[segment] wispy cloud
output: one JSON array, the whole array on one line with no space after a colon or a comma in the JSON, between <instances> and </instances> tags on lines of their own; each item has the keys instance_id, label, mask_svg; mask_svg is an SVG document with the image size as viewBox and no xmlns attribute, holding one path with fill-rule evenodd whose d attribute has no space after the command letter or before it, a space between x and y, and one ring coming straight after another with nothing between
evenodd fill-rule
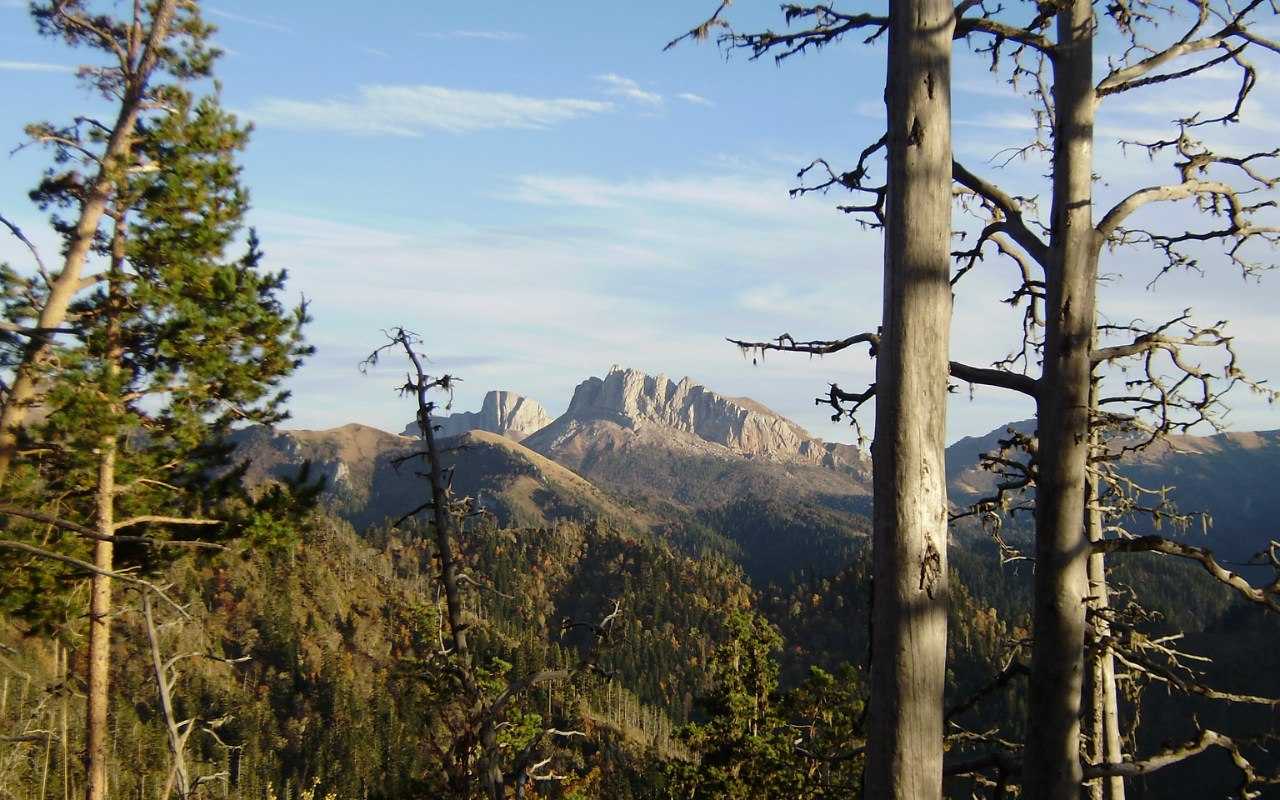
<instances>
[{"instance_id":1,"label":"wispy cloud","mask_svg":"<svg viewBox=\"0 0 1280 800\"><path fill-rule=\"evenodd\" d=\"M785 188L772 192L757 180L737 175L706 176L615 181L588 176L560 175L524 175L518 177L513 191L505 195L507 199L538 205L552 205L607 209L625 207L693 206L725 212L772 216L789 207Z\"/></svg>"},{"instance_id":2,"label":"wispy cloud","mask_svg":"<svg viewBox=\"0 0 1280 800\"><path fill-rule=\"evenodd\" d=\"M455 30L442 32L426 32L419 34L422 38L437 39L465 39L482 40L498 42L508 42L524 40L528 38L526 34L518 32L499 30Z\"/></svg>"},{"instance_id":3,"label":"wispy cloud","mask_svg":"<svg viewBox=\"0 0 1280 800\"><path fill-rule=\"evenodd\" d=\"M992 112L980 114L969 118L958 118L952 123L957 126L983 128L1023 132L1034 132L1036 127L1035 118L1031 113L1009 112Z\"/></svg>"},{"instance_id":4,"label":"wispy cloud","mask_svg":"<svg viewBox=\"0 0 1280 800\"><path fill-rule=\"evenodd\" d=\"M654 106L662 104L663 98L661 94L642 89L636 81L614 73L608 73L596 76L596 80L605 84L605 93L614 96L620 97L640 103Z\"/></svg>"},{"instance_id":5,"label":"wispy cloud","mask_svg":"<svg viewBox=\"0 0 1280 800\"><path fill-rule=\"evenodd\" d=\"M76 72L76 68L72 66L39 62L17 61L12 61L4 60L0 62L0 70L35 72L45 72L72 73Z\"/></svg>"},{"instance_id":6,"label":"wispy cloud","mask_svg":"<svg viewBox=\"0 0 1280 800\"><path fill-rule=\"evenodd\" d=\"M380 58L387 59L391 57L390 53L384 50L373 47L365 46L360 48L363 53Z\"/></svg>"},{"instance_id":7,"label":"wispy cloud","mask_svg":"<svg viewBox=\"0 0 1280 800\"><path fill-rule=\"evenodd\" d=\"M475 91L428 85L373 85L360 88L357 97L348 99L306 100L268 98L246 111L247 115L261 125L287 128L320 130L357 135L382 135L416 137L431 131L459 133L499 129L543 129L569 120L613 110L613 103L575 98L541 98L498 92Z\"/></svg>"},{"instance_id":8,"label":"wispy cloud","mask_svg":"<svg viewBox=\"0 0 1280 800\"><path fill-rule=\"evenodd\" d=\"M294 29L286 25L273 21L227 11L217 8L211 7L206 10L209 16L240 23L268 30L284 33L293 33Z\"/></svg>"},{"instance_id":9,"label":"wispy cloud","mask_svg":"<svg viewBox=\"0 0 1280 800\"><path fill-rule=\"evenodd\" d=\"M722 336L745 331L763 335L792 328L797 318L811 321L814 313L797 296L778 309L760 301L761 311L745 312L733 299L735 287L783 284L802 269L829 300L819 311L850 314L848 298L865 298L867 319L878 310L878 300L846 262L854 250L878 256L879 242L818 201L788 199L785 180L763 180L758 171L720 171L629 180L583 175L579 188L596 193L608 205L585 212L581 205L564 203L500 214L479 225L444 220L435 225L369 226L260 210L254 217L274 262L291 265L292 285L307 294L318 321L310 339L321 349L292 383L299 422L310 427L342 424L355 418L389 429L401 430L409 416L393 391L395 374L353 381L354 365L367 350L350 344L376 341L389 309L436 330L467 331L452 355L496 357L496 361L467 367L458 407L475 408L487 388L511 386L560 411L579 381L616 363L677 376L688 374L731 395L749 394L830 434L841 435L794 385L823 386L830 366L801 359L772 361L768 376L743 364ZM361 281L344 281L352 263L361 264Z\"/></svg>"},{"instance_id":10,"label":"wispy cloud","mask_svg":"<svg viewBox=\"0 0 1280 800\"><path fill-rule=\"evenodd\" d=\"M699 105L710 106L715 105L708 99L698 94L690 92L681 92L676 95L676 97L692 104Z\"/></svg>"}]
</instances>

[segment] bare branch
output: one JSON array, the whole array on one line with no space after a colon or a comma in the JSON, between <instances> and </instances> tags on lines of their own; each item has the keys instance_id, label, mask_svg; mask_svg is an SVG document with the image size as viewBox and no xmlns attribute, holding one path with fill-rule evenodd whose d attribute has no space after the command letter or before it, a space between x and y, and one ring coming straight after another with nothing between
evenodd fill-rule
<instances>
[{"instance_id":1,"label":"bare branch","mask_svg":"<svg viewBox=\"0 0 1280 800\"><path fill-rule=\"evenodd\" d=\"M102 569L88 562L21 542L0 539L0 548L14 550L67 564L89 573L119 580L128 584L152 591L177 611L185 618L190 619L189 614L177 603L170 598L162 589L143 579L135 577L124 572Z\"/></svg>"},{"instance_id":2,"label":"bare branch","mask_svg":"<svg viewBox=\"0 0 1280 800\"><path fill-rule=\"evenodd\" d=\"M122 521L113 525L113 530L119 530L142 524L157 524L187 526L208 526L225 524L225 520L177 517L161 515L140 515Z\"/></svg>"},{"instance_id":3,"label":"bare branch","mask_svg":"<svg viewBox=\"0 0 1280 800\"><path fill-rule=\"evenodd\" d=\"M1223 567L1208 549L1182 543L1153 535L1128 539L1120 538L1103 540L1092 545L1095 553L1120 553L1153 552L1180 557L1199 563L1209 575L1230 587L1247 600L1280 614L1280 578L1265 587L1255 587L1238 574Z\"/></svg>"}]
</instances>

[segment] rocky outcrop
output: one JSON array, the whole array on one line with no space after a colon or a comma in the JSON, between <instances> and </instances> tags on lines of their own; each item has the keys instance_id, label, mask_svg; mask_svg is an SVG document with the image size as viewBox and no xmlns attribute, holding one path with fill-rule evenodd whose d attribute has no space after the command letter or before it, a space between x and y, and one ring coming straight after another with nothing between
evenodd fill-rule
<instances>
[{"instance_id":1,"label":"rocky outcrop","mask_svg":"<svg viewBox=\"0 0 1280 800\"><path fill-rule=\"evenodd\" d=\"M520 441L550 423L551 418L540 404L533 400L508 391L490 391L485 395L480 412L466 412L437 416L438 434L443 437L455 436L474 430L496 433L516 441ZM410 423L403 432L405 436L418 436L417 421Z\"/></svg>"},{"instance_id":2,"label":"rocky outcrop","mask_svg":"<svg viewBox=\"0 0 1280 800\"><path fill-rule=\"evenodd\" d=\"M614 366L604 378L592 377L579 384L565 414L532 441L532 446L555 449L554 440L569 436L595 421L610 422L647 438L664 430L688 434L697 440L726 448L741 456L773 462L823 464L831 465L855 449L829 444L813 437L798 425L750 399L725 397L684 377L678 384L663 375L651 376L639 371Z\"/></svg>"}]
</instances>

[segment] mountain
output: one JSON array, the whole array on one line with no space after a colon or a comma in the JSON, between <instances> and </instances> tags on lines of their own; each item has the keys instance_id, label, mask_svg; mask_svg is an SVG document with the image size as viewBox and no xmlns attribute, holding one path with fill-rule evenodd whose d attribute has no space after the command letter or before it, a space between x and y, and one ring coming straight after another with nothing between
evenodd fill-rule
<instances>
[{"instance_id":1,"label":"mountain","mask_svg":"<svg viewBox=\"0 0 1280 800\"><path fill-rule=\"evenodd\" d=\"M250 462L246 480L252 485L296 475L304 462L311 461L313 474L327 479L326 501L334 511L359 529L398 517L422 505L429 491L417 458L397 464L397 460L420 450L419 442L362 425L352 424L329 430L274 431L258 426L236 432L236 458ZM503 526L546 526L557 520L607 519L623 529L645 530L645 522L575 473L508 438L488 431L473 430L445 441L444 467L452 470L455 495L475 497L482 508L492 512Z\"/></svg>"},{"instance_id":2,"label":"mountain","mask_svg":"<svg viewBox=\"0 0 1280 800\"><path fill-rule=\"evenodd\" d=\"M439 675L440 621L432 548L420 529L359 531L322 513L285 549L251 548L234 555L181 559L165 572L164 584L189 613L186 622L158 606L164 653L209 653L243 662L175 656L175 704L184 714L199 715L205 742L194 737L185 762L196 776L230 771L230 797L307 796L279 789L322 780L317 797L453 797L436 783L442 771L433 749L452 740L465 696ZM522 693L513 701L524 715L552 712L559 723L590 734L548 744L548 755L581 761L607 746L610 759L598 769L625 785L656 760L684 752L671 733L690 716L692 698L706 689L706 658L725 638L723 620L730 611L750 607L751 593L731 564L689 557L661 543L635 538L606 524L561 523L545 528L496 528L471 519L459 569L470 576L465 613L479 663L507 664L516 676L574 661L584 638L563 632L563 620L599 620L618 604L617 644L600 652L607 679L594 675ZM50 698L71 697L51 643L29 636L0 614L0 665L25 679L20 690L5 690L1 733L32 731L6 742L0 774L7 798L34 798L72 775L84 725L73 710L60 747L46 747ZM157 712L148 637L138 612L118 615L113 650L111 719L130 734L130 749L121 749L112 783L114 797L148 797L168 772L169 757ZM366 429L304 438L344 445L377 439ZM637 794L612 790L578 796L628 798ZM72 651L72 684L76 682L83 645Z\"/></svg>"},{"instance_id":3,"label":"mountain","mask_svg":"<svg viewBox=\"0 0 1280 800\"><path fill-rule=\"evenodd\" d=\"M1030 434L1035 432L1036 422L1033 418L1009 423L981 436L961 438L946 449L945 459L949 498L954 502L962 502L992 493L998 480L998 475L978 466L982 454L997 452L1000 448L999 442L1009 437L1011 432Z\"/></svg>"},{"instance_id":4,"label":"mountain","mask_svg":"<svg viewBox=\"0 0 1280 800\"><path fill-rule=\"evenodd\" d=\"M867 534L870 509L870 464L857 447L824 442L791 421L752 400L721 395L686 378L678 382L615 366L606 376L589 378L578 385L566 413L522 443L579 473L594 484L617 495L655 520L654 529L689 548L710 547L736 559L756 583L783 582L801 570L827 571L846 560Z\"/></svg>"},{"instance_id":5,"label":"mountain","mask_svg":"<svg viewBox=\"0 0 1280 800\"><path fill-rule=\"evenodd\" d=\"M756 585L785 584L798 573L831 574L859 548L871 526L870 462L857 447L826 442L753 400L722 395L687 378L679 381L614 367L603 377L590 377L578 386L565 413L517 443L513 438L546 415L536 403L511 392L489 392L481 412L441 418L457 493L474 496L504 524L543 526L556 519L607 518L625 529L654 535L692 552L711 550L737 561ZM1270 477L1280 473L1280 431L1180 437L1122 460L1121 472L1149 487L1174 486L1169 496L1185 511L1208 511L1215 523L1206 536L1200 529L1166 532L1206 544L1227 557L1242 559L1262 549L1274 534L1271 522L1280 517L1280 495L1269 490ZM330 503L357 528L399 516L423 502L425 486L411 462L397 468L395 459L416 449L416 441L357 424L326 431L240 431L237 436L253 482L284 476L309 459L330 484ZM963 438L946 450L951 501L959 505L991 492L997 476L977 466L979 454L994 450L1010 429L1031 433L1034 422L1020 420L979 437ZM1031 519L1023 516L1006 529L1012 535L1027 536ZM482 426L454 436L452 426L473 424ZM1131 519L1131 529L1146 533L1150 523Z\"/></svg>"},{"instance_id":6,"label":"mountain","mask_svg":"<svg viewBox=\"0 0 1280 800\"><path fill-rule=\"evenodd\" d=\"M443 437L453 436L476 430L491 432L519 441L550 423L551 418L543 407L536 401L509 391L491 390L485 395L480 412L465 412L437 416L438 434ZM418 425L415 419L406 426L403 435L418 437Z\"/></svg>"},{"instance_id":7,"label":"mountain","mask_svg":"<svg viewBox=\"0 0 1280 800\"><path fill-rule=\"evenodd\" d=\"M1149 516L1128 517L1122 522L1134 534L1158 533L1213 548L1221 557L1245 560L1265 548L1276 535L1275 521L1280 518L1280 495L1273 490L1275 476L1280 474L1280 430L1249 432L1230 432L1205 436L1177 435L1139 451L1126 453L1115 463L1120 474L1141 486L1154 491L1168 487L1167 497L1178 511L1192 514L1207 513L1211 521L1209 528L1196 524L1185 530L1167 527L1158 531ZM961 505L991 493L999 477L977 465L980 454L996 451L1010 429L1023 433L1035 433L1034 419L1007 424L983 436L962 438L946 450L948 487L951 502ZM1021 526L1029 525L1029 518L1023 517Z\"/></svg>"},{"instance_id":8,"label":"mountain","mask_svg":"<svg viewBox=\"0 0 1280 800\"><path fill-rule=\"evenodd\" d=\"M577 386L567 412L531 437L527 445L542 452L552 452L567 460L588 459L593 452L650 443L690 453L744 458L775 463L862 467L865 461L857 447L827 443L808 434L803 428L753 400L723 396L684 377L678 384L663 375L651 376L639 371L614 366L604 378L590 377Z\"/></svg>"},{"instance_id":9,"label":"mountain","mask_svg":"<svg viewBox=\"0 0 1280 800\"><path fill-rule=\"evenodd\" d=\"M1207 543L1225 558L1247 559L1267 547L1268 543L1277 538L1277 522L1280 518L1280 494L1275 491L1276 476L1280 476L1280 431L1232 432L1206 436L1177 436L1120 460L1120 472L1149 490L1169 486L1168 498L1183 513L1207 512L1212 525L1205 531L1198 523L1185 531L1157 531L1196 543ZM1154 533L1150 519L1129 520L1129 528L1136 533Z\"/></svg>"}]
</instances>

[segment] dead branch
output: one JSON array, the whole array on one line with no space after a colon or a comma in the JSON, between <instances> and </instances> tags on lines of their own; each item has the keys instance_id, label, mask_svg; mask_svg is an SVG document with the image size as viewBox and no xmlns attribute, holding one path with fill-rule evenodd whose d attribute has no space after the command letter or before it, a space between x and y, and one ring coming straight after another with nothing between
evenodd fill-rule
<instances>
[{"instance_id":1,"label":"dead branch","mask_svg":"<svg viewBox=\"0 0 1280 800\"><path fill-rule=\"evenodd\" d=\"M21 542L0 539L0 548L14 550L67 564L85 572L119 580L125 583L153 592L185 618L190 618L186 611L160 588L146 580L118 571L102 569L88 562Z\"/></svg>"},{"instance_id":2,"label":"dead branch","mask_svg":"<svg viewBox=\"0 0 1280 800\"><path fill-rule=\"evenodd\" d=\"M1158 536L1143 536L1134 538L1105 539L1094 544L1093 549L1097 554L1151 552L1174 556L1199 563L1210 576L1233 589L1246 600L1280 614L1280 575L1265 587L1255 587L1238 574L1223 567L1209 549L1178 542Z\"/></svg>"}]
</instances>

